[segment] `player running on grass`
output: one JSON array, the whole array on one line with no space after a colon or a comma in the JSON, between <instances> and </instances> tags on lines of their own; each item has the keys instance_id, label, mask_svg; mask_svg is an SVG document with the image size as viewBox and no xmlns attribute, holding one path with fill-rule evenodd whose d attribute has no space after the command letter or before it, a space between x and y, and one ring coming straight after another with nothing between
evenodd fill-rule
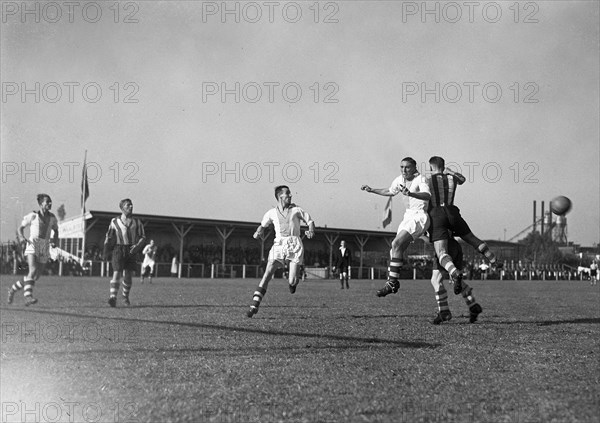
<instances>
[{"instance_id":1,"label":"player running on grass","mask_svg":"<svg viewBox=\"0 0 600 423\"><path fill-rule=\"evenodd\" d=\"M430 197L430 190L426 179L418 173L415 160L408 156L400 162L401 175L394 179L389 188L374 189L367 185L361 186L362 190L384 196L394 196L401 192L404 196L406 210L403 219L398 228L396 236L392 242L391 255L388 271L388 279L384 287L377 291L377 296L383 297L389 294L398 292L400 286L399 273L403 265L403 256L410 243L417 239L429 228L429 217L427 213L428 204Z\"/></svg>"},{"instance_id":2,"label":"player running on grass","mask_svg":"<svg viewBox=\"0 0 600 423\"><path fill-rule=\"evenodd\" d=\"M150 285L152 282L152 277L154 273L155 265L155 261L158 248L155 244L154 240L150 240L150 243L143 248L142 254L144 255L144 259L141 268L141 272L140 283L143 284L146 276L148 276Z\"/></svg>"},{"instance_id":3,"label":"player running on grass","mask_svg":"<svg viewBox=\"0 0 600 423\"><path fill-rule=\"evenodd\" d=\"M27 245L24 254L27 258L29 270L28 275L24 278L23 282L18 281L9 288L7 300L10 305L16 292L24 287L25 306L36 304L38 300L33 297L33 288L35 283L43 272L50 255L49 248L54 247L58 244L58 221L54 214L50 212L52 205L52 201L49 195L45 194L37 194L37 200L40 210L31 212L25 216L18 230L18 235L26 241ZM29 237L25 237L24 230L29 227ZM53 237L50 241L50 235L53 230Z\"/></svg>"},{"instance_id":4,"label":"player running on grass","mask_svg":"<svg viewBox=\"0 0 600 423\"><path fill-rule=\"evenodd\" d=\"M133 218L133 202L129 199L123 199L119 204L122 214L117 217L112 219L107 232L104 244L104 255L106 260L112 248L112 254L113 276L110 282L110 294L108 302L111 307L115 307L121 279L123 276L122 287L122 294L125 305L130 305L129 294L132 287L132 277L137 267L136 260L136 255L143 247L145 240L145 235L144 228L139 219Z\"/></svg>"},{"instance_id":5,"label":"player running on grass","mask_svg":"<svg viewBox=\"0 0 600 423\"><path fill-rule=\"evenodd\" d=\"M279 202L278 206L267 211L253 236L256 239L262 236L264 229L273 224L275 228L275 238L274 243L269 253L268 260L264 275L253 295L253 303L246 315L251 318L257 311L266 292L268 284L272 278L275 271L289 263L289 289L291 293L295 293L301 274L300 269L303 263L304 250L301 238L301 221L305 222L309 226L306 235L309 239L313 237L315 232L315 225L310 215L301 208L291 202L292 196L289 187L283 185L275 187L275 197Z\"/></svg>"},{"instance_id":6,"label":"player running on grass","mask_svg":"<svg viewBox=\"0 0 600 423\"><path fill-rule=\"evenodd\" d=\"M448 295L443 283L445 270L440 263L436 255L433 265L433 270L431 279L431 283L434 289L438 308L437 314L432 322L433 325L438 325L445 321L449 321L452 317L448 304ZM477 302L472 293L472 288L466 282L462 282L461 287L461 291L457 293L462 295L469 310L470 316L469 322L474 324L482 310L482 308ZM450 235L448 243L448 252L458 270L462 273L463 265L463 253L460 244Z\"/></svg>"}]
</instances>

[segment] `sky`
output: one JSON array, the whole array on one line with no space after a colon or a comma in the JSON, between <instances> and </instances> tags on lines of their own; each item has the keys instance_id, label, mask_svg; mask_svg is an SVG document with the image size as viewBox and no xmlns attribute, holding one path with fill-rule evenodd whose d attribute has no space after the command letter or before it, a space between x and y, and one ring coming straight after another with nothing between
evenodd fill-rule
<instances>
[{"instance_id":1,"label":"sky","mask_svg":"<svg viewBox=\"0 0 600 423\"><path fill-rule=\"evenodd\" d=\"M380 230L386 198L359 190L362 184L384 189L400 172L400 159L411 155L425 174L429 157L437 154L469 180L457 190L456 203L475 234L483 239L508 240L532 224L532 201L547 202L560 194L572 199L573 207L568 216L568 240L588 247L600 241L599 8L596 1L479 2L303 1L293 2L112 1L108 2L3 2L0 34L2 203L1 240L12 239L23 213L37 209L36 193L50 193L55 208L64 203L68 218L80 214L81 171L86 150L91 189L87 209L118 212L119 199L130 197L137 213L259 222L266 209L275 206L273 188L281 183L291 186L294 201L310 213L318 226ZM405 209L401 197L393 201L393 223L385 229L395 231Z\"/></svg>"}]
</instances>

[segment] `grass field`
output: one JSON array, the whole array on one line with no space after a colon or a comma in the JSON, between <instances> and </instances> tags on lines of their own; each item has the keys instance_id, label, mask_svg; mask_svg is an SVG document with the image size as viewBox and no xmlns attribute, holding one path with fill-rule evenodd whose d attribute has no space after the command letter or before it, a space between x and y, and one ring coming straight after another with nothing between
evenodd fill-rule
<instances>
[{"instance_id":1,"label":"grass field","mask_svg":"<svg viewBox=\"0 0 600 423\"><path fill-rule=\"evenodd\" d=\"M131 306L108 307L108 279L43 278L34 289L39 303L26 309L20 292L11 306L6 305L6 290L14 278L2 275L0 316L2 321L1 380L2 421L81 422L231 422L597 422L600 415L600 288L587 282L523 281L473 281L474 293L484 309L477 324L469 324L465 303L450 292L450 305L455 318L439 327L429 324L436 307L430 281L404 281L399 294L378 299L373 293L384 281L351 281L351 290L340 290L336 281L305 281L292 296L283 280L273 280L259 312L252 320L244 316L258 280L188 280L158 279L151 285L134 283Z\"/></svg>"}]
</instances>

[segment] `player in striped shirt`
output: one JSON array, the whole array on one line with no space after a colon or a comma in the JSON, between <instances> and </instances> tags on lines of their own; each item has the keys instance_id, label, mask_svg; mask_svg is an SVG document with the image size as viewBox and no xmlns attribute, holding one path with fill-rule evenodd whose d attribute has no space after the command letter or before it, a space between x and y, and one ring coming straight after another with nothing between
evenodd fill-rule
<instances>
[{"instance_id":1,"label":"player in striped shirt","mask_svg":"<svg viewBox=\"0 0 600 423\"><path fill-rule=\"evenodd\" d=\"M289 272L288 279L290 292L294 294L300 280L301 268L303 264L304 250L301 238L301 221L308 225L306 235L310 240L315 234L315 225L310 215L301 208L291 202L292 196L289 187L282 185L275 188L275 197L279 202L278 206L267 211L253 236L256 240L263 235L264 229L273 224L275 230L275 238L274 243L269 253L267 265L262 279L253 295L253 303L246 315L250 318L257 313L261 302L266 292L269 282L272 278L275 271L289 263Z\"/></svg>"},{"instance_id":2,"label":"player in striped shirt","mask_svg":"<svg viewBox=\"0 0 600 423\"><path fill-rule=\"evenodd\" d=\"M106 260L112 249L112 254L113 276L110 282L110 294L108 302L111 307L115 307L121 279L123 276L122 285L122 292L124 303L130 305L129 295L132 285L132 277L137 267L136 260L137 253L143 248L145 241L145 237L144 228L140 220L133 217L133 202L129 199L124 199L118 204L123 214L111 220L106 236L104 244L104 254Z\"/></svg>"},{"instance_id":3,"label":"player in striped shirt","mask_svg":"<svg viewBox=\"0 0 600 423\"><path fill-rule=\"evenodd\" d=\"M456 187L463 184L466 180L464 176L445 168L445 160L438 156L432 156L429 162L432 173L428 178L431 194L429 214L431 218L430 232L436 254L440 263L448 272L454 284L454 293L458 296L462 291L462 275L453 262L452 258L448 253L448 244L450 233L461 238L487 258L494 267L500 267L495 255L491 252L487 244L473 234L467 223L462 217L458 208L454 204Z\"/></svg>"},{"instance_id":4,"label":"player in striped shirt","mask_svg":"<svg viewBox=\"0 0 600 423\"><path fill-rule=\"evenodd\" d=\"M57 219L54 214L50 212L52 205L52 201L49 195L45 194L37 194L37 200L40 210L31 212L24 217L18 231L19 236L26 241L27 245L24 254L27 258L29 270L28 275L24 278L23 282L18 281L8 290L8 304L12 303L15 292L24 287L25 306L36 304L38 300L33 297L33 287L43 272L50 255L49 250L51 246L54 247L58 244L58 226ZM29 226L29 237L25 237L24 230Z\"/></svg>"},{"instance_id":5,"label":"player in striped shirt","mask_svg":"<svg viewBox=\"0 0 600 423\"><path fill-rule=\"evenodd\" d=\"M384 196L394 196L399 193L403 193L406 209L403 219L398 228L396 236L392 242L388 272L388 279L384 287L377 291L377 296L383 297L389 294L398 292L400 285L399 278L401 269L403 265L403 254L413 240L418 238L429 228L429 217L427 213L428 204L430 197L430 190L426 179L418 173L415 159L407 157L400 162L401 175L396 178L388 189L382 188L378 190L367 185L361 186L362 190Z\"/></svg>"}]
</instances>

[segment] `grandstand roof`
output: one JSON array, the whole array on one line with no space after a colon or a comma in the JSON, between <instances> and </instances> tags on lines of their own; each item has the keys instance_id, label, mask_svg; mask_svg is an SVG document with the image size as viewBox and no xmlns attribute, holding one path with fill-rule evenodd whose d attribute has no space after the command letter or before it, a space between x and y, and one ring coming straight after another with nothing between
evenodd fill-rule
<instances>
[{"instance_id":1,"label":"grandstand roof","mask_svg":"<svg viewBox=\"0 0 600 423\"><path fill-rule=\"evenodd\" d=\"M204 228L208 229L216 226L225 227L235 227L254 231L260 222L258 221L252 222L233 220L170 216L133 213L135 217L141 220L144 224L146 231L157 230L173 230L173 223L177 226L183 225L187 226L193 223L195 232L201 232ZM397 232L341 228L335 228L324 226L316 226L317 233L327 233L345 235L358 235L380 237L394 237ZM119 215L119 212L109 212L97 210L91 210L92 220L97 219L101 221L107 221Z\"/></svg>"}]
</instances>

